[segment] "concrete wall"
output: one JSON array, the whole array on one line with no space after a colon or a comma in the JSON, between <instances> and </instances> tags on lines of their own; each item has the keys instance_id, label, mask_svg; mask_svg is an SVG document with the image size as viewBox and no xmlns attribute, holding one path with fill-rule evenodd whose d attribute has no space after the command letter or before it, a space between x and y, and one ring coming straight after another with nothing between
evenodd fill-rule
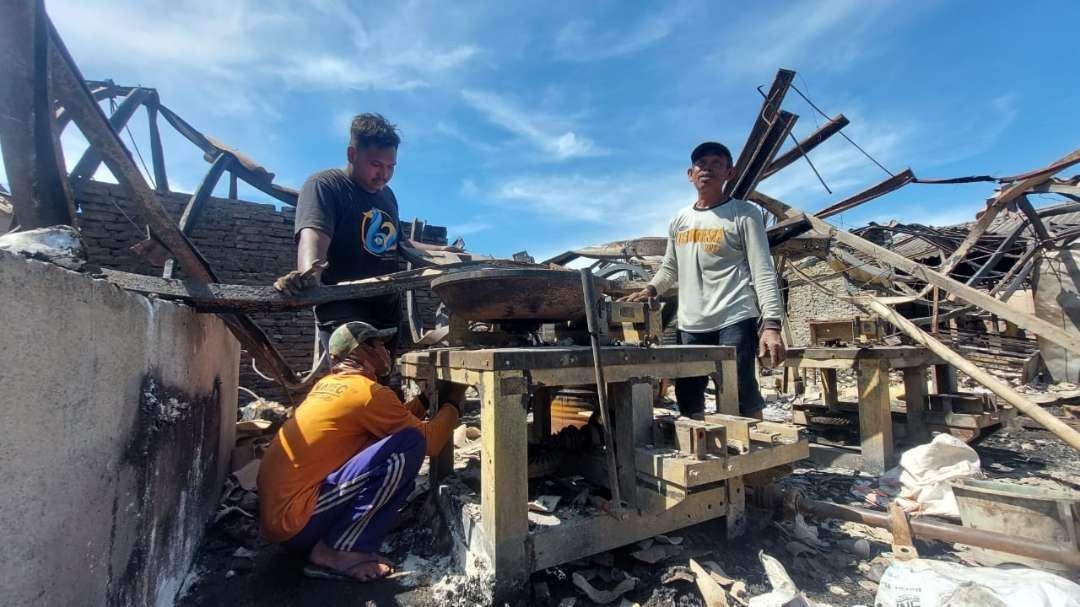
<instances>
[{"instance_id":1,"label":"concrete wall","mask_svg":"<svg viewBox=\"0 0 1080 607\"><path fill-rule=\"evenodd\" d=\"M235 284L268 286L280 276L295 268L295 246L293 236L295 209L238 200L211 198L196 222L190 238L212 266L220 281ZM80 192L77 199L79 210L78 225L87 245L90 263L134 273L161 276L162 267L152 265L129 248L146 237L140 226L145 225L138 209L118 185L91 181ZM294 370L305 372L311 367L314 338L314 319L310 308L279 313L252 315ZM244 353L241 367L240 384L267 398L290 404L289 396L276 383L264 380L253 372L249 357ZM427 328L434 327L434 312L439 300L430 290L418 291L417 299ZM178 220L190 195L174 193L159 197L168 213ZM434 244L446 244L446 227L430 226L424 231L424 240ZM292 396L298 401L306 394L305 390ZM412 223L403 220L403 226L409 233ZM407 325L400 334L408 336Z\"/></svg>"},{"instance_id":2,"label":"concrete wall","mask_svg":"<svg viewBox=\"0 0 1080 607\"><path fill-rule=\"evenodd\" d=\"M0 389L3 395L0 464L0 605L171 605L217 502L234 436L239 345L215 315L197 315L184 306L150 300L57 267L0 253Z\"/></svg>"}]
</instances>

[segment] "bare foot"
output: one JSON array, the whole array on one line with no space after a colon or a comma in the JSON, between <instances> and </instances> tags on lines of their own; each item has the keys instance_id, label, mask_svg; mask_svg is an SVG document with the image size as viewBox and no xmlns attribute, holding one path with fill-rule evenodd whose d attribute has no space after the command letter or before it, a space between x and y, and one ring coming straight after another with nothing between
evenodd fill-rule
<instances>
[{"instance_id":1,"label":"bare foot","mask_svg":"<svg viewBox=\"0 0 1080 607\"><path fill-rule=\"evenodd\" d=\"M312 549L309 559L311 563L337 572L361 581L369 581L385 577L393 572L393 568L379 553L339 551L332 549L321 541Z\"/></svg>"}]
</instances>

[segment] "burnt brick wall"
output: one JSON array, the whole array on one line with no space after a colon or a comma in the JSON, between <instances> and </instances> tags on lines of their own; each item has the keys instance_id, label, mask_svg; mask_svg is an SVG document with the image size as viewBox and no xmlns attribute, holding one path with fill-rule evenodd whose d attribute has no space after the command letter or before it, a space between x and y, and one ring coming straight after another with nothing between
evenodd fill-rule
<instances>
[{"instance_id":1,"label":"burnt brick wall","mask_svg":"<svg viewBox=\"0 0 1080 607\"><path fill-rule=\"evenodd\" d=\"M295 246L293 238L294 208L243 201L212 198L198 218L190 239L212 266L220 281L233 284L270 285L278 277L295 268ZM136 207L118 185L91 181L77 196L80 229L87 245L90 263L113 269L146 275L161 276L163 268L152 264L128 249L145 237L145 223ZM309 308L289 312L253 314L253 318L273 342L292 369L301 373L311 368L315 329L313 314ZM253 371L250 358L245 351L241 357L240 384L263 397L289 404L291 399L298 403L305 393L288 394L274 382L264 380ZM434 311L440 301L430 290L416 292L425 327L430 328L434 325ZM172 193L159 196L166 211L178 221L189 195ZM446 227L428 226L424 231L424 242L446 245ZM409 342L407 324L400 329L403 344ZM412 222L402 221L407 237ZM240 403L251 399L245 394L240 394Z\"/></svg>"}]
</instances>

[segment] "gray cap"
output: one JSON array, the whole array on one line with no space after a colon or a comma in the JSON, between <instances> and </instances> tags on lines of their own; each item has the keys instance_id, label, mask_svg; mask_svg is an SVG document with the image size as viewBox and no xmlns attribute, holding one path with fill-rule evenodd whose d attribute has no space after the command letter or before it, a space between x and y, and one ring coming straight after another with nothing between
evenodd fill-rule
<instances>
[{"instance_id":1,"label":"gray cap","mask_svg":"<svg viewBox=\"0 0 1080 607\"><path fill-rule=\"evenodd\" d=\"M329 339L328 352L332 360L340 360L346 357L358 346L372 339L385 339L391 337L397 332L397 328L384 329L380 330L367 323L359 321L354 321L345 324L334 330Z\"/></svg>"}]
</instances>

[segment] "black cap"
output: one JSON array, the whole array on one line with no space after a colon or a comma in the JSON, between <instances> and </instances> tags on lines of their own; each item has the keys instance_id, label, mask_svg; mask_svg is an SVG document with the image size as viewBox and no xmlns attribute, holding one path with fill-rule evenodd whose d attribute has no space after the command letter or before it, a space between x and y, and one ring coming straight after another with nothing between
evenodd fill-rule
<instances>
[{"instance_id":1,"label":"black cap","mask_svg":"<svg viewBox=\"0 0 1080 607\"><path fill-rule=\"evenodd\" d=\"M729 163L733 162L730 150L723 144L713 141L707 141L700 144L694 148L691 154L691 162L693 163L705 156L710 155L716 155L728 158Z\"/></svg>"}]
</instances>

